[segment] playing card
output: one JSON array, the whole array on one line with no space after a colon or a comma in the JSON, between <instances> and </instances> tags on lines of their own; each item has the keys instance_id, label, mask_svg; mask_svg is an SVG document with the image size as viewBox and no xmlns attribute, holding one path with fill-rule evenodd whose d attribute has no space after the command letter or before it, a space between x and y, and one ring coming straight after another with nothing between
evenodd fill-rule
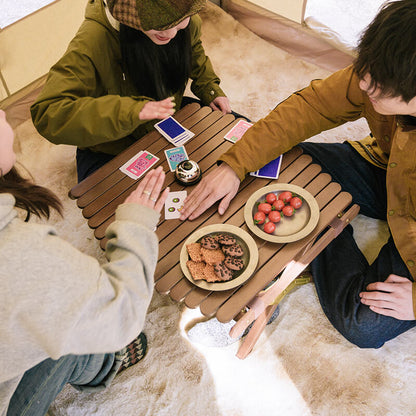
<instances>
[{"instance_id":1,"label":"playing card","mask_svg":"<svg viewBox=\"0 0 416 416\"><path fill-rule=\"evenodd\" d=\"M175 192L170 192L165 202L165 219L176 219L180 217L183 206L184 201L187 195L187 191L179 191Z\"/></svg>"},{"instance_id":2,"label":"playing card","mask_svg":"<svg viewBox=\"0 0 416 416\"><path fill-rule=\"evenodd\" d=\"M131 178L135 180L139 178L157 162L159 158L146 151L141 151L133 157L122 166L119 169Z\"/></svg>"},{"instance_id":3,"label":"playing card","mask_svg":"<svg viewBox=\"0 0 416 416\"><path fill-rule=\"evenodd\" d=\"M235 126L229 131L227 133L224 137L225 139L230 141L233 143L237 142L243 135L253 124L248 122L244 120L239 120Z\"/></svg>"},{"instance_id":4,"label":"playing card","mask_svg":"<svg viewBox=\"0 0 416 416\"><path fill-rule=\"evenodd\" d=\"M184 145L187 141L195 135L193 133L184 127L177 121L173 117L169 117L155 124L154 127L170 142L176 146Z\"/></svg>"},{"instance_id":5,"label":"playing card","mask_svg":"<svg viewBox=\"0 0 416 416\"><path fill-rule=\"evenodd\" d=\"M253 176L263 178L277 179L279 174L281 164L282 156L279 156L279 157L273 160L257 171L255 172L251 172L250 175Z\"/></svg>"},{"instance_id":6,"label":"playing card","mask_svg":"<svg viewBox=\"0 0 416 416\"><path fill-rule=\"evenodd\" d=\"M167 161L169 165L170 171L175 171L177 165L181 162L188 159L188 155L187 154L184 146L178 146L180 147L176 147L169 149L165 150L165 153Z\"/></svg>"}]
</instances>

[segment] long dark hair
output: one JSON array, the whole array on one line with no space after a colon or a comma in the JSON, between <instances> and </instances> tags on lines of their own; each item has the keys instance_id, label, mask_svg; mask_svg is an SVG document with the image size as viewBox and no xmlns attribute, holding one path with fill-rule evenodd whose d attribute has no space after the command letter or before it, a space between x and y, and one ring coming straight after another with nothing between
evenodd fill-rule
<instances>
[{"instance_id":1,"label":"long dark hair","mask_svg":"<svg viewBox=\"0 0 416 416\"><path fill-rule=\"evenodd\" d=\"M362 79L368 72L371 77L370 89L380 88L383 95L396 97L401 96L405 102L409 102L416 94L416 0L403 0L386 3L364 32L359 42L357 49L358 54L354 64L355 70Z\"/></svg>"},{"instance_id":2,"label":"long dark hair","mask_svg":"<svg viewBox=\"0 0 416 416\"><path fill-rule=\"evenodd\" d=\"M190 75L192 58L190 31L189 25L184 29L178 31L176 35L170 42L165 45L157 45L147 36L142 32L122 24L120 24L120 41L123 69L137 90L138 94L153 98L158 101L166 98L178 91L184 90Z\"/></svg>"},{"instance_id":3,"label":"long dark hair","mask_svg":"<svg viewBox=\"0 0 416 416\"><path fill-rule=\"evenodd\" d=\"M21 176L14 166L8 173L3 176L0 176L0 193L9 193L13 195L16 201L15 206L26 211L26 217L25 221L28 221L32 213L33 214L40 218L44 216L47 220L50 217L51 209L55 210L62 216L62 205L58 197L45 187L36 185Z\"/></svg>"}]
</instances>

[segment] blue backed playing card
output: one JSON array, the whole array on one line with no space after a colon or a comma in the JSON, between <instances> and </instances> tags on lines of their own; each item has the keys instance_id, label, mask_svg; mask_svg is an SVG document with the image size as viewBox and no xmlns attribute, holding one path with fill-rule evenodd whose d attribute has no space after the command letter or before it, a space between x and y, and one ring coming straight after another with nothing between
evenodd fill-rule
<instances>
[{"instance_id":1,"label":"blue backed playing card","mask_svg":"<svg viewBox=\"0 0 416 416\"><path fill-rule=\"evenodd\" d=\"M250 175L257 177L264 178L277 179L280 171L282 156L279 156L279 157L273 160L257 171L255 172L250 173Z\"/></svg>"}]
</instances>

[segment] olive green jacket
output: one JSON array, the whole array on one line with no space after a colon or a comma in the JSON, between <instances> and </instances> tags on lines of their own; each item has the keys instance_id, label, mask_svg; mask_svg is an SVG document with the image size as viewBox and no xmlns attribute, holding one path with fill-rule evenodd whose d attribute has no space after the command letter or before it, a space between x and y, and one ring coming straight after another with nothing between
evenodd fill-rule
<instances>
[{"instance_id":1,"label":"olive green jacket","mask_svg":"<svg viewBox=\"0 0 416 416\"><path fill-rule=\"evenodd\" d=\"M359 80L351 65L323 80L315 80L306 88L291 95L288 99L281 103L266 117L254 124L236 144L219 159L232 167L242 181L248 172L255 171L271 160L284 153L297 144L323 131L363 117L367 120L372 135L360 141L350 141L353 147L364 157L372 163L387 170L386 182L388 207L386 217L396 246L414 279L416 280L416 125L405 125L403 117L381 115L375 111L367 95L359 87Z\"/></svg>"},{"instance_id":2,"label":"olive green jacket","mask_svg":"<svg viewBox=\"0 0 416 416\"><path fill-rule=\"evenodd\" d=\"M40 95L30 109L33 122L39 133L54 144L67 144L116 155L152 129L157 120L141 121L138 116L144 105L150 98L137 95L133 86L122 70L118 31L110 22L107 16L105 7L102 0L88 0L84 21L62 58L51 68L45 85ZM206 105L219 96L225 96L219 85L220 81L214 72L210 60L205 54L201 41L201 18L195 14L190 21L192 52L191 91ZM180 107L185 87L175 93L176 108Z\"/></svg>"}]
</instances>

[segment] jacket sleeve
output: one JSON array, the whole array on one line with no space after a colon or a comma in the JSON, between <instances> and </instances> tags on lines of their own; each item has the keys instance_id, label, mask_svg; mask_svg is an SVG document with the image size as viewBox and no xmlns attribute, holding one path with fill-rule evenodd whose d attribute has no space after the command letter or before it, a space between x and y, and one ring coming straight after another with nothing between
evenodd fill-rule
<instances>
[{"instance_id":1,"label":"jacket sleeve","mask_svg":"<svg viewBox=\"0 0 416 416\"><path fill-rule=\"evenodd\" d=\"M204 105L208 105L217 97L226 95L219 86L220 82L219 78L215 73L211 62L209 58L205 53L201 39L201 18L197 15L192 16L190 25L192 46L192 66L191 77L192 81L191 86L191 91L201 100Z\"/></svg>"},{"instance_id":2,"label":"jacket sleeve","mask_svg":"<svg viewBox=\"0 0 416 416\"><path fill-rule=\"evenodd\" d=\"M10 304L8 308L17 310L4 332L11 345L22 346L33 354L22 358L20 365L10 364L7 374L12 376L48 357L55 359L67 354L86 354L110 352L120 350L142 331L147 310L153 294L154 273L158 256L158 242L154 230L160 215L149 208L132 204L121 204L116 211L116 219L109 227L106 234L108 241L106 252L109 262L101 265L96 258L88 256L57 236L51 227L37 224L21 224L21 232L26 238L19 252L21 259L15 269L14 284L3 298L12 302L19 298L18 306Z\"/></svg>"},{"instance_id":3,"label":"jacket sleeve","mask_svg":"<svg viewBox=\"0 0 416 416\"><path fill-rule=\"evenodd\" d=\"M221 156L220 160L226 162L237 174L241 181L248 172L256 171L297 144L321 132L338 126L346 122L355 120L362 117L363 107L363 96L358 87L358 80L351 66L338 72L323 80L315 80L307 87L293 94L279 105L268 115L253 125L235 145L228 151Z\"/></svg>"},{"instance_id":4,"label":"jacket sleeve","mask_svg":"<svg viewBox=\"0 0 416 416\"><path fill-rule=\"evenodd\" d=\"M67 144L82 147L89 147L123 138L132 133L143 122L139 118L139 114L148 99L143 97L120 96L119 88L115 85L108 85L108 79L114 80L115 74L108 75L110 71L118 71L118 66L109 64L105 57L110 60L115 59L108 50L110 46L104 45L106 38L90 30L92 37L90 44L85 41L86 36L79 36L74 38L64 56L51 68L45 85L40 95L31 107L31 114L33 122L40 134L55 144ZM121 84L122 74L120 69L119 79Z\"/></svg>"}]
</instances>

